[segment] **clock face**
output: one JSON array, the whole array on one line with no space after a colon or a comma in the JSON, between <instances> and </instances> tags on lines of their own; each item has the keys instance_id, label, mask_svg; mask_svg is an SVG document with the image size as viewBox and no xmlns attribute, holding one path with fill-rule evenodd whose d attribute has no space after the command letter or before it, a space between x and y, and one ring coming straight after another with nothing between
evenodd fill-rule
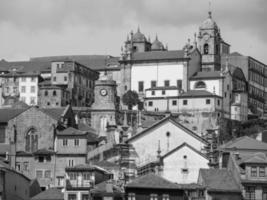
<instances>
[{"instance_id":1,"label":"clock face","mask_svg":"<svg viewBox=\"0 0 267 200\"><path fill-rule=\"evenodd\" d=\"M100 93L102 96L106 96L107 94L107 90L106 89L102 89L101 88Z\"/></svg>"}]
</instances>

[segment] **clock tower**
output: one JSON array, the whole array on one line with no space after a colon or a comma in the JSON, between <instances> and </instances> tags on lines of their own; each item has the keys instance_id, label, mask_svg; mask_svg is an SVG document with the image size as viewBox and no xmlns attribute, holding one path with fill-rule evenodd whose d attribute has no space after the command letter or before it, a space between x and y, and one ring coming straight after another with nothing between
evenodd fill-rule
<instances>
[{"instance_id":1,"label":"clock tower","mask_svg":"<svg viewBox=\"0 0 267 200\"><path fill-rule=\"evenodd\" d=\"M98 135L105 136L106 136L106 129L108 124L111 125L116 125L117 102L116 87L117 86L115 81L111 80L97 80L95 83L94 95L95 99L93 105L92 103L91 120L91 126L97 130Z\"/></svg>"},{"instance_id":2,"label":"clock tower","mask_svg":"<svg viewBox=\"0 0 267 200\"><path fill-rule=\"evenodd\" d=\"M220 71L221 66L220 62L221 58L220 51L220 45L222 40L220 35L220 31L216 23L212 18L211 12L209 12L209 15L207 19L203 22L199 28L198 42L199 46L198 46L200 53L201 51L202 59L202 71Z\"/></svg>"}]
</instances>

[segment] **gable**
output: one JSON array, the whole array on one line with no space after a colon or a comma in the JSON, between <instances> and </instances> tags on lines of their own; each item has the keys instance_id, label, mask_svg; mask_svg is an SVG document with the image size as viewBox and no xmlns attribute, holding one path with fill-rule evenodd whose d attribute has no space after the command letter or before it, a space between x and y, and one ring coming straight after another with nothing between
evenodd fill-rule
<instances>
[{"instance_id":1,"label":"gable","mask_svg":"<svg viewBox=\"0 0 267 200\"><path fill-rule=\"evenodd\" d=\"M156 159L157 155L157 151L160 145L161 155L163 155L184 143L187 143L195 148L199 151L203 148L206 143L202 138L195 134L176 122L170 119L166 119L140 133L138 136L132 138L127 141L134 146L135 150L139 157L139 162L143 162L148 159Z\"/></svg>"}]
</instances>

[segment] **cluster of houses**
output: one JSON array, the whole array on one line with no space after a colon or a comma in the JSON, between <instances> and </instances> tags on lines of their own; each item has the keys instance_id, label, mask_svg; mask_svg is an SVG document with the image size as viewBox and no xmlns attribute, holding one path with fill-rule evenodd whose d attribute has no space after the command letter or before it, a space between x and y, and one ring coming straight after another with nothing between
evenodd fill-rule
<instances>
[{"instance_id":1,"label":"cluster of houses","mask_svg":"<svg viewBox=\"0 0 267 200\"><path fill-rule=\"evenodd\" d=\"M168 50L157 37L152 42L138 29L135 33L131 32L127 38L120 57L104 56L61 56L32 58L28 61L16 62L0 61L0 200L17 199L30 200L52 200L125 199L132 200L147 199L156 200L187 199L197 200L220 199L267 199L267 144L247 136L233 139L227 142L218 140L222 124L228 122L243 123L250 116L263 116L266 106L266 65L248 56L230 52L230 45L222 39L220 30L209 11L208 18L200 25L198 34L195 33L193 42L188 41L181 50ZM132 110L127 110L122 101L123 96L128 90L137 91L140 103Z\"/></svg>"}]
</instances>

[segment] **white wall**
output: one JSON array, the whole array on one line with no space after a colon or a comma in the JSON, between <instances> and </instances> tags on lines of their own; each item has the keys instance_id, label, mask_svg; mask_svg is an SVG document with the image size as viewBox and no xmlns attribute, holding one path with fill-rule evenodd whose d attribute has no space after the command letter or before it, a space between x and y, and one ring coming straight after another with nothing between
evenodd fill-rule
<instances>
[{"instance_id":1,"label":"white wall","mask_svg":"<svg viewBox=\"0 0 267 200\"><path fill-rule=\"evenodd\" d=\"M155 95L152 95L152 90L149 90L144 93L146 93L146 97L160 97L175 96L179 96L179 90L177 89L178 90L172 89L164 89L160 90L156 89L158 90L153 90L155 93ZM165 94L162 94L162 91L165 90Z\"/></svg>"},{"instance_id":2,"label":"white wall","mask_svg":"<svg viewBox=\"0 0 267 200\"><path fill-rule=\"evenodd\" d=\"M156 128L152 129L140 136L128 142L133 145L139 157L137 164L140 166L141 165L156 159L159 141L160 141L161 155L163 155L185 142L192 146L196 149L200 151L204 147L204 143L177 126L171 121L168 120ZM170 136L168 138L166 134L168 132L170 132Z\"/></svg>"},{"instance_id":3,"label":"white wall","mask_svg":"<svg viewBox=\"0 0 267 200\"><path fill-rule=\"evenodd\" d=\"M183 146L183 147L179 149L163 159L163 168L162 177L163 177L170 181L178 183L196 183L198 178L199 170L201 168L209 168L208 164L209 160L205 158L187 146ZM188 169L188 173L184 173L182 172L182 168L186 168L185 167ZM186 159L184 159L184 156L186 156Z\"/></svg>"},{"instance_id":4,"label":"white wall","mask_svg":"<svg viewBox=\"0 0 267 200\"><path fill-rule=\"evenodd\" d=\"M32 81L32 77L25 77L26 80L24 81L22 81L23 77L20 77L19 80L19 86L20 100L24 100L22 99L25 98L25 103L29 105L37 105L38 99L38 77L36 76L34 76L34 81ZM31 104L31 97L35 98L35 104ZM31 91L31 87L34 86L35 88L35 92L32 93ZM25 86L26 90L25 92L22 92L22 86Z\"/></svg>"},{"instance_id":5,"label":"white wall","mask_svg":"<svg viewBox=\"0 0 267 200\"><path fill-rule=\"evenodd\" d=\"M143 64L136 64L132 65L131 74L131 90L134 90L138 92L138 82L140 81L144 81L144 90L150 88L151 86L151 81L157 81L157 86L164 86L164 82L165 80L169 80L170 82L170 86L176 86L179 79L183 80L183 67L184 69L183 63L175 62L171 63L163 63Z\"/></svg>"},{"instance_id":6,"label":"white wall","mask_svg":"<svg viewBox=\"0 0 267 200\"><path fill-rule=\"evenodd\" d=\"M190 90L196 90L195 85L196 82L203 81L206 85L206 90L212 93L214 93L215 90L215 94L219 96L222 96L222 91L221 87L220 82L222 79L217 79L215 80L191 80L190 83Z\"/></svg>"}]
</instances>

